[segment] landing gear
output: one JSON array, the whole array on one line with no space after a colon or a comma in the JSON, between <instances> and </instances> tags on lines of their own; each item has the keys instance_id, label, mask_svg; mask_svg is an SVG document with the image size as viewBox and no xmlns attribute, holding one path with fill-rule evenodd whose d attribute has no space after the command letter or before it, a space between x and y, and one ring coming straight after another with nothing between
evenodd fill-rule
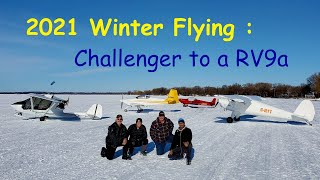
<instances>
[{"instance_id":1,"label":"landing gear","mask_svg":"<svg viewBox=\"0 0 320 180\"><path fill-rule=\"evenodd\" d=\"M137 112L138 113L142 112L144 110L142 109L138 109Z\"/></svg>"},{"instance_id":2,"label":"landing gear","mask_svg":"<svg viewBox=\"0 0 320 180\"><path fill-rule=\"evenodd\" d=\"M124 112L127 112L129 110L125 109L124 108Z\"/></svg>"},{"instance_id":3,"label":"landing gear","mask_svg":"<svg viewBox=\"0 0 320 180\"><path fill-rule=\"evenodd\" d=\"M188 107L188 105L187 104L183 104L183 107Z\"/></svg>"},{"instance_id":4,"label":"landing gear","mask_svg":"<svg viewBox=\"0 0 320 180\"><path fill-rule=\"evenodd\" d=\"M227 121L228 123L232 123L233 122L233 118L229 117L228 116Z\"/></svg>"},{"instance_id":5,"label":"landing gear","mask_svg":"<svg viewBox=\"0 0 320 180\"><path fill-rule=\"evenodd\" d=\"M40 116L40 121L45 121L47 117L45 116L41 117Z\"/></svg>"},{"instance_id":6,"label":"landing gear","mask_svg":"<svg viewBox=\"0 0 320 180\"><path fill-rule=\"evenodd\" d=\"M238 117L231 118L233 117L228 117L227 120L228 123L232 123L234 121L240 121L240 117L236 118Z\"/></svg>"}]
</instances>

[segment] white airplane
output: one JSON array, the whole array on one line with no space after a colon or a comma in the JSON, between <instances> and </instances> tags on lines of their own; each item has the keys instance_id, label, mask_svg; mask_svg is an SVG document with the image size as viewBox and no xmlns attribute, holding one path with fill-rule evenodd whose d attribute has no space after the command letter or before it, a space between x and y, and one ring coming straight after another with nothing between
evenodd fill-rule
<instances>
[{"instance_id":1,"label":"white airplane","mask_svg":"<svg viewBox=\"0 0 320 180\"><path fill-rule=\"evenodd\" d=\"M81 119L102 119L102 106L99 104L93 104L86 113L65 113L64 110L66 105L68 104L69 100L65 100L58 98L53 95L46 95L30 94L30 97L26 100L14 103L11 105L16 111L15 115L23 118L24 119L34 119L39 118L41 122L47 119L74 119L72 118Z\"/></svg>"},{"instance_id":2,"label":"white airplane","mask_svg":"<svg viewBox=\"0 0 320 180\"><path fill-rule=\"evenodd\" d=\"M233 120L238 121L240 120L240 116L245 114L249 115L264 116L279 118L290 120L304 121L311 126L315 115L315 110L313 105L310 100L303 100L296 109L293 113L259 102L263 99L260 99L254 96L250 97L250 96L235 95L231 96L221 96L219 95L217 96L220 106L227 110L232 111L231 117L228 117L227 120L228 123L232 123Z\"/></svg>"},{"instance_id":3,"label":"white airplane","mask_svg":"<svg viewBox=\"0 0 320 180\"><path fill-rule=\"evenodd\" d=\"M143 111L142 107L147 106L157 105L170 104L175 104L179 103L178 93L177 90L173 89L171 89L169 93L167 98L165 99L153 98L148 95L144 96L137 96L136 98L132 99L124 99L120 100L122 109L124 103L125 104L128 106L123 110L126 112L127 112L128 108L134 106L138 108L137 112L141 112Z\"/></svg>"}]
</instances>

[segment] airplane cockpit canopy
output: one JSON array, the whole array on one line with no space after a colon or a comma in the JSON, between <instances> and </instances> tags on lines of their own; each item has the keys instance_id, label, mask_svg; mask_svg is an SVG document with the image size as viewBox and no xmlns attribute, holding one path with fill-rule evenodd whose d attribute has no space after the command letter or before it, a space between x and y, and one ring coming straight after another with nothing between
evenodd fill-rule
<instances>
[{"instance_id":1,"label":"airplane cockpit canopy","mask_svg":"<svg viewBox=\"0 0 320 180\"><path fill-rule=\"evenodd\" d=\"M27 99L23 101L21 101L14 103L12 104L14 105L22 105L22 109L27 110L27 109L31 109L31 102L30 98Z\"/></svg>"},{"instance_id":2,"label":"airplane cockpit canopy","mask_svg":"<svg viewBox=\"0 0 320 180\"><path fill-rule=\"evenodd\" d=\"M149 99L150 97L150 95L140 95L135 98L137 99Z\"/></svg>"},{"instance_id":3,"label":"airplane cockpit canopy","mask_svg":"<svg viewBox=\"0 0 320 180\"><path fill-rule=\"evenodd\" d=\"M52 101L45 99L44 99L37 97L31 97L33 98L29 98L23 101L17 102L12 105L20 105L20 104L22 105L22 109L26 110L30 109L37 110L46 110L51 106L52 102ZM31 102L32 99L32 104Z\"/></svg>"},{"instance_id":4,"label":"airplane cockpit canopy","mask_svg":"<svg viewBox=\"0 0 320 180\"><path fill-rule=\"evenodd\" d=\"M32 97L33 105L33 109L36 110L47 110L51 105L52 103L53 102L45 99L43 99L36 97Z\"/></svg>"}]
</instances>

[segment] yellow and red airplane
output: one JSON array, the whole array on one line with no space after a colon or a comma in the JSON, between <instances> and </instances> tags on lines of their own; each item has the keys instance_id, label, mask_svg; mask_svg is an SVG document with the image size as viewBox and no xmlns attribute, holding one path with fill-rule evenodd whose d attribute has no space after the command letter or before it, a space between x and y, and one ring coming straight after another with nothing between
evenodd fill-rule
<instances>
[{"instance_id":1,"label":"yellow and red airplane","mask_svg":"<svg viewBox=\"0 0 320 180\"><path fill-rule=\"evenodd\" d=\"M154 98L151 97L147 95L145 96L137 96L136 98L132 99L124 99L120 100L121 104L121 109L123 106L123 104L126 104L127 106L124 110L126 113L129 107L137 107L137 112L141 112L143 111L142 107L146 106L159 105L171 104L175 104L179 103L178 93L176 89L171 89L166 99Z\"/></svg>"}]
</instances>

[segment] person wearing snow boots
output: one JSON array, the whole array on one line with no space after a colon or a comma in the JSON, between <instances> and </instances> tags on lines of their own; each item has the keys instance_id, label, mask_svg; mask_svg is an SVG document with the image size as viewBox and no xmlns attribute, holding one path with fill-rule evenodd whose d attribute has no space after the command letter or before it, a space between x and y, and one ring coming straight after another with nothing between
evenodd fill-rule
<instances>
[{"instance_id":1,"label":"person wearing snow boots","mask_svg":"<svg viewBox=\"0 0 320 180\"><path fill-rule=\"evenodd\" d=\"M116 116L116 119L114 123L108 127L108 134L106 138L106 148L103 147L101 151L101 156L103 157L107 157L107 159L112 160L113 158L117 147L121 146L125 146L127 143L127 139L128 135L127 128L122 124L123 120L122 115L120 115L120 114ZM130 159L130 157L127 157L127 153L124 153L124 150L123 153L122 159L126 159L124 160Z\"/></svg>"},{"instance_id":2,"label":"person wearing snow boots","mask_svg":"<svg viewBox=\"0 0 320 180\"><path fill-rule=\"evenodd\" d=\"M147 147L148 141L147 136L147 132L145 127L142 123L142 119L141 118L137 118L136 123L129 126L128 131L128 135L129 139L127 144L124 147L123 152L129 154L126 156L130 159L132 155L134 150L134 147L141 147L141 154L145 156L147 155L146 149Z\"/></svg>"},{"instance_id":3,"label":"person wearing snow boots","mask_svg":"<svg viewBox=\"0 0 320 180\"><path fill-rule=\"evenodd\" d=\"M166 143L171 143L173 138L172 132L174 127L174 125L170 119L166 118L164 112L162 111L159 112L159 117L154 121L152 123L150 129L150 135L152 140L154 141L156 148L157 155L162 155L165 153L165 149Z\"/></svg>"},{"instance_id":4,"label":"person wearing snow boots","mask_svg":"<svg viewBox=\"0 0 320 180\"><path fill-rule=\"evenodd\" d=\"M178 121L179 127L175 132L175 133L171 146L170 150L168 154L168 158L170 158L170 160L182 159L184 155L185 153L186 155L187 165L189 165L192 163L191 162L192 142L191 144L192 137L192 133L191 129L185 126L185 122L183 118L180 118Z\"/></svg>"}]
</instances>

